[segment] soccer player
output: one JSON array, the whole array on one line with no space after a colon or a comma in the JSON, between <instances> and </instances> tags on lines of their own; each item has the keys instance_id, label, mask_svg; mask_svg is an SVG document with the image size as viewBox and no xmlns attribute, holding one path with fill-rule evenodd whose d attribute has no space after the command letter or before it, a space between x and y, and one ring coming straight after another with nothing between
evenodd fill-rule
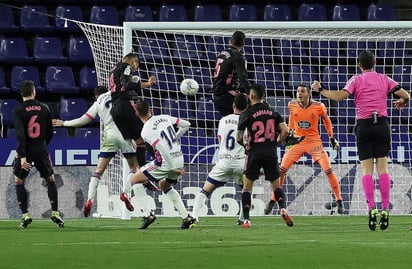
<instances>
[{"instance_id":1,"label":"soccer player","mask_svg":"<svg viewBox=\"0 0 412 269\"><path fill-rule=\"evenodd\" d=\"M395 109L401 110L410 99L410 95L396 82L386 75L375 72L374 67L376 63L374 55L369 51L365 50L360 53L358 61L358 65L362 72L362 74L351 77L342 90L338 90L334 91L323 89L319 81L314 81L312 85L312 89L327 98L337 101L343 100L350 95L354 96L357 123L355 129L358 154L362 169L362 184L367 204L369 217L368 222L369 229L374 231L378 223L377 218L379 212L375 205L375 200L374 196L375 184L373 177L374 163L376 160L376 168L379 179L379 187L382 203L381 214L379 223L381 231L387 229L389 225L389 215L390 177L388 173L388 155L391 145L391 138L388 120L387 105L388 94L391 93L400 98L393 102Z\"/></svg>"},{"instance_id":2,"label":"soccer player","mask_svg":"<svg viewBox=\"0 0 412 269\"><path fill-rule=\"evenodd\" d=\"M32 223L32 219L28 211L28 195L25 186L25 181L31 168L33 164L39 172L41 177L45 179L49 199L51 206L51 220L63 229L65 224L58 211L58 192L55 181L53 167L50 158L47 146L52 138L53 134L53 129L51 115L50 111L46 105L36 100L35 101L36 91L34 82L30 80L26 80L21 83L20 88L20 93L23 97L23 101L15 110L13 114L13 120L17 138L17 154L14 161L14 173L16 186L15 186L18 203L23 216L20 228L25 228Z\"/></svg>"},{"instance_id":3,"label":"soccer player","mask_svg":"<svg viewBox=\"0 0 412 269\"><path fill-rule=\"evenodd\" d=\"M243 178L242 203L244 221L241 227L246 228L251 228L250 215L251 197L254 181L258 179L261 167L263 168L265 179L270 182L272 190L274 193L280 209L280 213L284 221L289 227L293 226L293 221L287 212L284 192L279 185L279 169L277 153L277 144L285 141L287 145L298 143L303 139L293 137L283 119L282 116L263 101L265 90L264 86L257 84L251 86L249 95L250 105L245 111L241 113L238 124L237 141L240 145L244 145L244 133L247 129L248 137L247 143L245 147L247 156Z\"/></svg>"},{"instance_id":4,"label":"soccer player","mask_svg":"<svg viewBox=\"0 0 412 269\"><path fill-rule=\"evenodd\" d=\"M133 73L138 70L139 62L136 53L129 53L123 57L122 61L120 62L110 71L109 82L112 100L112 105L111 114L116 125L125 139L133 139L136 144L136 153L139 166L143 166L146 162L146 149L140 134L143 124L135 114L136 112L136 102L140 99L139 94L141 94L142 89L150 87L156 83L156 79L153 75L147 82L141 82L140 77Z\"/></svg>"},{"instance_id":5,"label":"soccer player","mask_svg":"<svg viewBox=\"0 0 412 269\"><path fill-rule=\"evenodd\" d=\"M130 139L124 139L114 122L110 113L111 105L111 95L106 86L97 86L94 92L96 100L86 113L79 118L67 121L63 121L59 119L52 119L53 126L78 127L83 126L91 122L98 116L103 123L104 132L97 166L90 179L88 193L88 198L84 207L83 212L84 216L88 217L90 213L101 177L106 169L111 159L115 156L117 151L120 150L127 161L130 169L130 173L135 173L138 168L134 142ZM131 185L126 185L123 193L121 194L120 199L125 202L126 206L131 212L135 209L125 194L130 191ZM146 192L142 184L136 184L134 188L135 195L138 197L147 196ZM146 204L142 202L142 210L144 214L150 214L150 208Z\"/></svg>"},{"instance_id":6,"label":"soccer player","mask_svg":"<svg viewBox=\"0 0 412 269\"><path fill-rule=\"evenodd\" d=\"M248 107L248 97L243 94L239 94L234 98L233 109L233 113L222 118L219 122L217 135L219 142L219 159L210 172L206 180L200 193L196 195L192 214L196 221L199 222L198 210L204 205L206 200L212 193L215 189L222 186L231 179L234 178L236 183L241 186L243 185L242 179L245 160L245 154L244 147L235 142L240 113ZM243 223L242 212L239 220Z\"/></svg>"},{"instance_id":7,"label":"soccer player","mask_svg":"<svg viewBox=\"0 0 412 269\"><path fill-rule=\"evenodd\" d=\"M250 84L247 78L246 61L241 51L244 46L245 40L245 34L240 31L235 31L232 36L230 42L230 47L222 51L217 57L216 63L213 76L213 98L215 107L223 117L233 113L232 106L234 98L239 92L248 94L249 90Z\"/></svg>"},{"instance_id":8,"label":"soccer player","mask_svg":"<svg viewBox=\"0 0 412 269\"><path fill-rule=\"evenodd\" d=\"M184 174L184 162L183 155L180 144L180 137L187 131L190 126L190 122L167 115L152 115L148 104L142 100L136 103L137 114L144 124L141 134L144 141L151 145L155 152L155 159L138 170L130 179L131 184L153 182L158 182L161 190L169 197L175 207L179 212L182 218L181 229L188 229L194 224L195 220L188 212L178 192L173 187L179 177ZM156 217L154 215L150 217L154 221ZM176 132L174 125L178 128Z\"/></svg>"},{"instance_id":9,"label":"soccer player","mask_svg":"<svg viewBox=\"0 0 412 269\"><path fill-rule=\"evenodd\" d=\"M344 212L339 182L335 173L333 172L329 158L323 147L319 132L319 118L321 118L329 137L332 148L339 151L339 144L333 135L333 129L331 121L327 113L327 109L323 103L311 99L310 89L305 85L297 85L296 99L289 102L288 106L289 110L289 128L298 136L305 136L304 141L288 149L282 159L280 167L280 186L282 186L287 172L293 164L298 162L305 153L311 155L313 160L319 164L327 176L331 187L336 199L338 208L338 213L343 214ZM272 198L264 212L266 214L270 213L275 203L275 198L273 193Z\"/></svg>"}]
</instances>

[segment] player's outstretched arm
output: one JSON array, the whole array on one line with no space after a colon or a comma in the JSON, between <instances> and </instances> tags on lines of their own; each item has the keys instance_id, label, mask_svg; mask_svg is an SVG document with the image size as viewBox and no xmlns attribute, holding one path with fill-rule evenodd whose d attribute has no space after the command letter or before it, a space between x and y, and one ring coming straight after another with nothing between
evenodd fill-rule
<instances>
[{"instance_id":1,"label":"player's outstretched arm","mask_svg":"<svg viewBox=\"0 0 412 269\"><path fill-rule=\"evenodd\" d=\"M334 90L336 91L329 90L322 88L320 82L318 81L314 81L311 86L312 90L327 98L338 102L348 97L349 95L349 93L347 91L343 90Z\"/></svg>"},{"instance_id":2,"label":"player's outstretched arm","mask_svg":"<svg viewBox=\"0 0 412 269\"><path fill-rule=\"evenodd\" d=\"M394 92L395 95L401 98L393 102L395 108L399 110L402 109L409 100L410 98L410 96L408 92L402 88Z\"/></svg>"}]
</instances>

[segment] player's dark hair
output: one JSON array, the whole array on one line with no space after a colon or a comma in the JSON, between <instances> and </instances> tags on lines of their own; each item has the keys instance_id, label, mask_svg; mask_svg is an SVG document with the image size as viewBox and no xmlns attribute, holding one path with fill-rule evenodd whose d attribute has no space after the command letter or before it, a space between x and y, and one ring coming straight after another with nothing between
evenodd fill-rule
<instances>
[{"instance_id":1,"label":"player's dark hair","mask_svg":"<svg viewBox=\"0 0 412 269\"><path fill-rule=\"evenodd\" d=\"M101 86L97 86L94 91L94 93L97 97L98 96L102 94L107 92L108 90L109 89L105 86L99 85Z\"/></svg>"},{"instance_id":2,"label":"player's dark hair","mask_svg":"<svg viewBox=\"0 0 412 269\"><path fill-rule=\"evenodd\" d=\"M244 46L245 40L245 34L241 31L235 31L232 36L231 39L232 46L233 45L239 47L240 47Z\"/></svg>"},{"instance_id":3,"label":"player's dark hair","mask_svg":"<svg viewBox=\"0 0 412 269\"><path fill-rule=\"evenodd\" d=\"M359 56L359 64L365 69L371 69L374 67L375 63L375 58L373 53L367 50L365 50L361 52Z\"/></svg>"},{"instance_id":4,"label":"player's dark hair","mask_svg":"<svg viewBox=\"0 0 412 269\"><path fill-rule=\"evenodd\" d=\"M234 103L237 109L241 110L242 111L246 109L248 105L249 100L248 99L247 95L241 93L237 95L236 95L234 99Z\"/></svg>"},{"instance_id":5,"label":"player's dark hair","mask_svg":"<svg viewBox=\"0 0 412 269\"><path fill-rule=\"evenodd\" d=\"M136 104L136 109L139 115L143 117L148 115L150 111L150 109L148 103L145 102L141 100L139 100Z\"/></svg>"},{"instance_id":6,"label":"player's dark hair","mask_svg":"<svg viewBox=\"0 0 412 269\"><path fill-rule=\"evenodd\" d=\"M260 84L254 84L252 85L251 86L249 90L254 92L256 97L258 98L256 99L262 99L264 97L266 89L264 88L266 87Z\"/></svg>"},{"instance_id":7,"label":"player's dark hair","mask_svg":"<svg viewBox=\"0 0 412 269\"><path fill-rule=\"evenodd\" d=\"M21 96L26 97L31 96L35 88L34 82L31 80L25 80L21 82L20 87L20 92Z\"/></svg>"}]
</instances>

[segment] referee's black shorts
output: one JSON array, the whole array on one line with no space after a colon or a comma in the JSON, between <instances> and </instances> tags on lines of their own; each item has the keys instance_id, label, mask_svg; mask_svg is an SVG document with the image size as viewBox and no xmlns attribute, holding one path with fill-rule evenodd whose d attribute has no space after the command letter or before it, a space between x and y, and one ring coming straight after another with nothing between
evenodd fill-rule
<instances>
[{"instance_id":1,"label":"referee's black shorts","mask_svg":"<svg viewBox=\"0 0 412 269\"><path fill-rule=\"evenodd\" d=\"M388 156L389 152L391 148L391 138L390 129L388 121L386 117L379 117L377 123L374 123L373 119L367 119L357 120L355 131L359 160L361 161L367 159L374 158L378 158Z\"/></svg>"},{"instance_id":2,"label":"referee's black shorts","mask_svg":"<svg viewBox=\"0 0 412 269\"><path fill-rule=\"evenodd\" d=\"M131 139L135 140L141 137L141 131L143 127L143 122L136 116L135 111L136 113L135 106L135 100L123 100L123 99L116 103L118 104L113 104L111 111L112 118L122 135L124 139Z\"/></svg>"}]
</instances>

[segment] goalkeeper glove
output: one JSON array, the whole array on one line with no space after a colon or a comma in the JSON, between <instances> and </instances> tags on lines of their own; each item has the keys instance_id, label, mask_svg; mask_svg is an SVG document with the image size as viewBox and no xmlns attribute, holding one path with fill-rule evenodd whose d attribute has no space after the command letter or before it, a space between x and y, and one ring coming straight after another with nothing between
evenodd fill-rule
<instances>
[{"instance_id":1,"label":"goalkeeper glove","mask_svg":"<svg viewBox=\"0 0 412 269\"><path fill-rule=\"evenodd\" d=\"M162 157L159 151L155 151L155 153L154 164L159 167L162 165Z\"/></svg>"},{"instance_id":2,"label":"goalkeeper glove","mask_svg":"<svg viewBox=\"0 0 412 269\"><path fill-rule=\"evenodd\" d=\"M336 139L332 137L331 139L330 137L330 142L332 146L333 149L337 151L339 151L340 147L339 143Z\"/></svg>"},{"instance_id":3,"label":"goalkeeper glove","mask_svg":"<svg viewBox=\"0 0 412 269\"><path fill-rule=\"evenodd\" d=\"M289 132L289 133L285 139L284 138L283 144L286 146L290 146L300 143L303 139L304 141L305 136L297 137L296 138L293 134L293 132Z\"/></svg>"}]
</instances>

